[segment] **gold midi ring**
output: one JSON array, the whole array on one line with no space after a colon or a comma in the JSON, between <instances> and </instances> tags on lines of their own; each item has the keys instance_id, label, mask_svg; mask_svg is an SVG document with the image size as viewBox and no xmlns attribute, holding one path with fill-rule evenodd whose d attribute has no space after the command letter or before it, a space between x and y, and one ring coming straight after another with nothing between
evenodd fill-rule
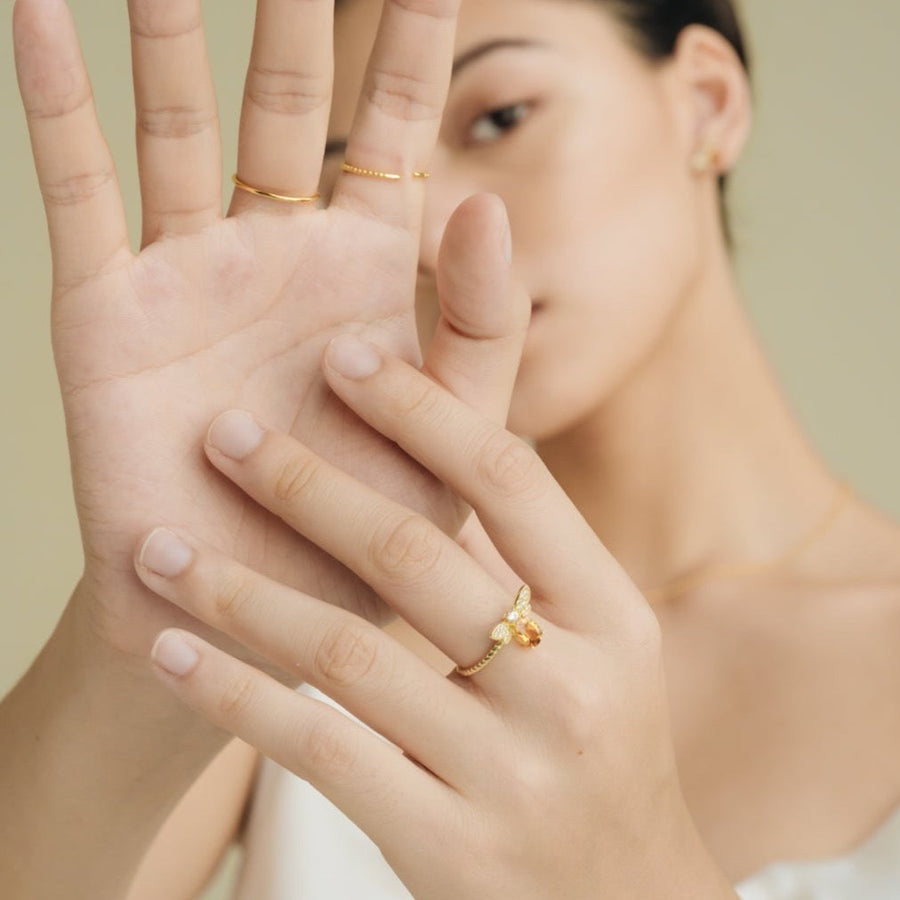
<instances>
[{"instance_id":1,"label":"gold midi ring","mask_svg":"<svg viewBox=\"0 0 900 900\"><path fill-rule=\"evenodd\" d=\"M343 172L356 175L383 180L398 181L402 179L402 175L393 173L389 173L368 169L358 167L344 161L341 167ZM426 179L430 177L430 173L414 171L411 176L414 178Z\"/></svg>"},{"instance_id":2,"label":"gold midi ring","mask_svg":"<svg viewBox=\"0 0 900 900\"><path fill-rule=\"evenodd\" d=\"M516 597L513 607L493 629L490 636L495 644L480 661L465 669L457 665L455 671L462 676L471 676L489 664L502 648L514 640L523 647L535 647L540 643L543 632L537 622L530 618L531 608L531 591L529 585L522 585Z\"/></svg>"},{"instance_id":3,"label":"gold midi ring","mask_svg":"<svg viewBox=\"0 0 900 900\"><path fill-rule=\"evenodd\" d=\"M320 199L321 195L318 192L311 196L305 197L300 197L277 194L257 188L241 180L236 173L232 176L232 180L236 187L249 193L266 198L289 203L313 203Z\"/></svg>"}]
</instances>

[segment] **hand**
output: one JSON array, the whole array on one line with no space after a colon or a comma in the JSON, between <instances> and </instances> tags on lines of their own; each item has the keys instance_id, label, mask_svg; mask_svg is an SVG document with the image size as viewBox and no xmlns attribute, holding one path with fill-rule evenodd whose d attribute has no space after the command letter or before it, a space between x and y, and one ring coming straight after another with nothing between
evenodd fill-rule
<instances>
[{"instance_id":1,"label":"hand","mask_svg":"<svg viewBox=\"0 0 900 900\"><path fill-rule=\"evenodd\" d=\"M415 898L618 898L735 896L701 844L681 795L670 732L658 623L642 595L596 537L530 447L458 401L402 360L357 344L356 378L343 377L333 366L355 349L341 337L325 357L327 378L342 400L471 503L506 563L534 588L533 610L544 634L537 649L510 644L471 678L454 672L446 678L389 636L356 616L258 575L176 527L155 530L135 555L136 572L152 590L320 689L395 745L383 742L331 707L296 693L186 632L165 631L156 649L181 675L154 669L175 694L214 725L242 738L316 787L368 833ZM462 666L473 665L492 646L488 634L511 607L519 581L493 575L427 520L347 476L281 431L265 427L240 461L208 448L212 463L244 490L363 578L421 633ZM297 472L290 495L274 489L282 471ZM248 414L229 411L219 422L248 425ZM487 566L501 574L506 566L486 558Z\"/></svg>"},{"instance_id":2,"label":"hand","mask_svg":"<svg viewBox=\"0 0 900 900\"><path fill-rule=\"evenodd\" d=\"M131 0L131 14L143 224L142 250L132 254L112 162L98 126L72 20L62 0L18 0L15 7L16 62L49 224L53 261L52 335L70 445L75 495L86 559L83 581L91 626L106 641L142 665L154 634L172 621L173 609L139 585L130 563L132 541L150 524L148 509L183 523L199 536L277 579L320 593L379 622L390 612L357 580L216 475L203 457L197 435L218 409L246 405L380 490L426 513L452 533L466 513L445 488L347 410L325 386L319 373L320 354L331 335L347 330L371 336L412 363L420 360L413 309L422 185L408 178L396 185L344 174L327 209L311 204L288 205L238 191L225 218L221 208L221 156L215 100L204 47L199 0ZM261 1L242 119L238 169L249 182L288 194L311 195L319 182L330 100L332 4ZM432 376L503 421L528 313L525 304L484 303L507 293L506 222L500 201L481 195L460 208L446 231L441 269L444 314L427 366ZM384 25L370 62L369 85L349 141L349 157L362 166L407 172L426 167L440 121L453 48L455 2L426 0L414 12L399 2L387 2ZM176 622L218 640L202 623L177 612ZM388 72L409 72L403 84L388 83Z\"/></svg>"}]
</instances>

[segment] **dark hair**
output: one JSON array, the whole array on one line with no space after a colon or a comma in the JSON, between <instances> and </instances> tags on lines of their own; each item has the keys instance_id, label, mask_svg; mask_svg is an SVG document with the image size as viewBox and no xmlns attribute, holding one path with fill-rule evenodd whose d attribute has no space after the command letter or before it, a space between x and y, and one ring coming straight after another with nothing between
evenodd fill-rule
<instances>
[{"instance_id":1,"label":"dark hair","mask_svg":"<svg viewBox=\"0 0 900 900\"><path fill-rule=\"evenodd\" d=\"M595 0L605 8L621 26L625 37L634 49L650 60L661 60L673 55L679 34L689 24L705 25L718 32L731 43L750 79L751 73L750 58L735 0ZM732 234L726 200L728 177L726 173L719 178L719 205L724 234L728 247L733 248Z\"/></svg>"},{"instance_id":2,"label":"dark hair","mask_svg":"<svg viewBox=\"0 0 900 900\"><path fill-rule=\"evenodd\" d=\"M737 9L734 0L598 0L622 26L626 38L637 51L651 60L661 60L673 54L679 34L689 24L699 24L707 26L721 34L733 47L749 78L751 74L750 56ZM726 200L727 173L719 177L719 196L721 217L726 241L729 248L733 247L732 236Z\"/></svg>"}]
</instances>

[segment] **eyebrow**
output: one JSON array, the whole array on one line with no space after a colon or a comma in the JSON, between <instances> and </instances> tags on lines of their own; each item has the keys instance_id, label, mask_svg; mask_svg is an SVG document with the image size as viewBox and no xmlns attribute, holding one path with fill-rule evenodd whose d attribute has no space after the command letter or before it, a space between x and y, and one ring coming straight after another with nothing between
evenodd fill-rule
<instances>
[{"instance_id":1,"label":"eyebrow","mask_svg":"<svg viewBox=\"0 0 900 900\"><path fill-rule=\"evenodd\" d=\"M476 45L458 56L453 63L451 73L451 80L467 67L489 54L502 50L512 48L522 48L545 47L545 42L526 38L502 38L487 41ZM325 155L345 151L347 146L347 139L337 139L326 142Z\"/></svg>"}]
</instances>

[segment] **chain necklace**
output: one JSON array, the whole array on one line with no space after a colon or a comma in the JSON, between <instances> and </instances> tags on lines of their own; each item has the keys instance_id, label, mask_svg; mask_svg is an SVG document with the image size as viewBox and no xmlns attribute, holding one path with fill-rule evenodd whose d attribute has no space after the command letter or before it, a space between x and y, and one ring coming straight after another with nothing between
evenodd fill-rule
<instances>
[{"instance_id":1,"label":"chain necklace","mask_svg":"<svg viewBox=\"0 0 900 900\"><path fill-rule=\"evenodd\" d=\"M836 495L830 507L811 529L777 558L761 563L746 561L738 561L713 564L679 577L643 592L649 602L654 603L676 597L705 581L722 576L737 576L757 574L773 570L799 555L824 535L855 494L852 485L846 481L841 481Z\"/></svg>"}]
</instances>

